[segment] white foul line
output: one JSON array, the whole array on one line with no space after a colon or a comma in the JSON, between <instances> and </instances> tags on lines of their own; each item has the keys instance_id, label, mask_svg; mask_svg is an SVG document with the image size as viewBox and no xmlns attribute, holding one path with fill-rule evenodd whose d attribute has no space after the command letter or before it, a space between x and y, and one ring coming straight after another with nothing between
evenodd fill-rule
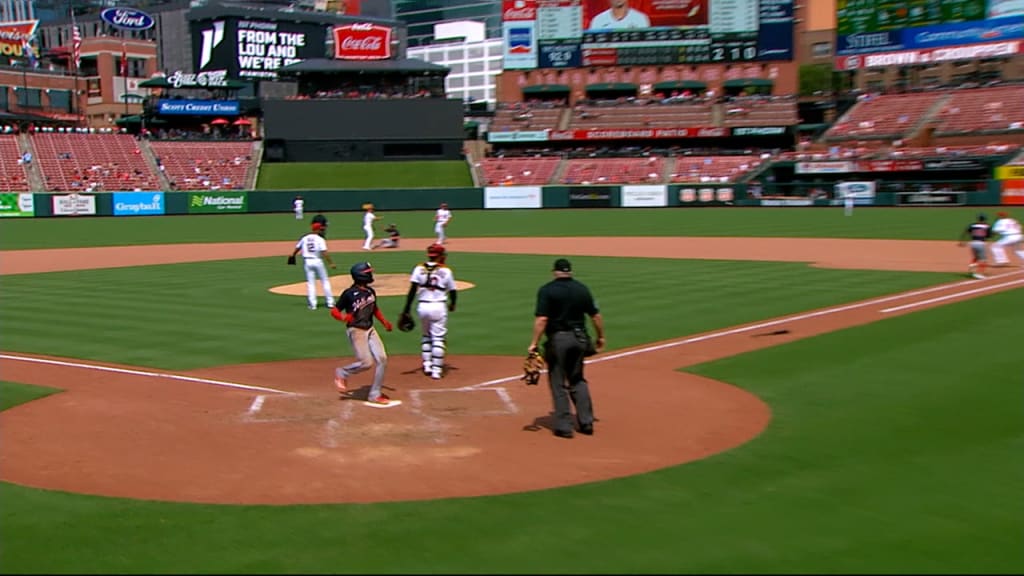
<instances>
[{"instance_id":1,"label":"white foul line","mask_svg":"<svg viewBox=\"0 0 1024 576\"><path fill-rule=\"evenodd\" d=\"M164 373L121 368L73 362L4 354L0 354L0 358L10 360L53 365L67 367L148 377L190 382L246 390L267 392L286 395L296 395L296 393L272 388L242 384L218 380Z\"/></svg>"},{"instance_id":2,"label":"white foul line","mask_svg":"<svg viewBox=\"0 0 1024 576\"><path fill-rule=\"evenodd\" d=\"M924 300L899 306L884 309L880 312L885 314L921 306L925 306L934 303L988 291L1009 286L1024 284L1024 279L1020 279L1012 281L998 284L990 285L983 287Z\"/></svg>"},{"instance_id":3,"label":"white foul line","mask_svg":"<svg viewBox=\"0 0 1024 576\"><path fill-rule=\"evenodd\" d=\"M258 413L261 409L264 403L265 399L265 395L257 395L252 402L248 411L248 415L252 415Z\"/></svg>"},{"instance_id":4,"label":"white foul line","mask_svg":"<svg viewBox=\"0 0 1024 576\"><path fill-rule=\"evenodd\" d=\"M695 343L752 331L779 325L871 306L895 300L899 300L943 290L947 290L967 285L976 285L979 280L971 279L950 284L946 284L878 298L786 317L750 325L705 334L684 339L608 355L585 361L588 365ZM483 388L497 384L506 383L521 379L521 375L495 379L480 383L461 387L456 390L462 391ZM1015 271L1003 275L1019 274L1024 271Z\"/></svg>"}]
</instances>

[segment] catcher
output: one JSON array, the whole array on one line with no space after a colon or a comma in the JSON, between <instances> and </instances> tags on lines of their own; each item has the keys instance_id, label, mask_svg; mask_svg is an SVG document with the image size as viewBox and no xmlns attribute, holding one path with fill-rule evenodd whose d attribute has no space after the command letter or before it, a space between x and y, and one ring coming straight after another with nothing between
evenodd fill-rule
<instances>
[{"instance_id":1,"label":"catcher","mask_svg":"<svg viewBox=\"0 0 1024 576\"><path fill-rule=\"evenodd\" d=\"M442 378L446 352L447 322L449 313L455 311L457 298L456 282L453 271L445 263L447 253L444 247L436 243L429 246L427 250L427 261L415 266L410 278L410 285L403 310L398 319L399 329L403 330L403 324L410 332L416 325L410 314L411 305L414 299L418 300L417 311L422 329L421 344L421 354L423 373L434 379Z\"/></svg>"}]
</instances>

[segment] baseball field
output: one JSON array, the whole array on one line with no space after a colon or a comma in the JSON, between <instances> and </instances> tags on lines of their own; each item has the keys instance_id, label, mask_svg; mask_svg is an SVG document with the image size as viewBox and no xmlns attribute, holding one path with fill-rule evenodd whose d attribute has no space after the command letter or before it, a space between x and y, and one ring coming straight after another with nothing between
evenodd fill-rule
<instances>
[{"instance_id":1,"label":"baseball field","mask_svg":"<svg viewBox=\"0 0 1024 576\"><path fill-rule=\"evenodd\" d=\"M983 281L966 277L967 250L955 242L978 209L859 209L849 218L839 209L709 208L455 211L448 261L465 288L449 323L449 373L438 384L418 374L418 334L383 333L389 355L387 393L404 404L379 411L333 395L332 371L351 357L341 324L278 288L304 281L300 269L284 265L294 243L309 227L291 214L4 220L0 235L0 573L1020 573L1024 568L1020 488L1024 483L1024 380L1020 334L1024 321L1024 267L997 268ZM550 393L517 380L530 335L534 297L560 255L571 259L578 278L592 288L606 321L609 348L587 366L598 419L594 437L554 438L549 429ZM401 249L363 252L359 213L329 213L334 292L346 287L348 266L367 258L379 275L402 279L421 258L431 236L431 212L381 213L404 232ZM380 299L383 312L393 321L405 298L394 293Z\"/></svg>"}]
</instances>

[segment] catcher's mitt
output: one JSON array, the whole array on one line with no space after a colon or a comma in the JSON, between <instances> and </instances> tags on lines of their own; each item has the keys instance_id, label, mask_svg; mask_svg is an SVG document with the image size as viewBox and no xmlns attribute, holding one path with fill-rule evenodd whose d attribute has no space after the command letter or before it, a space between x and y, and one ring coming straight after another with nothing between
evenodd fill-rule
<instances>
[{"instance_id":1,"label":"catcher's mitt","mask_svg":"<svg viewBox=\"0 0 1024 576\"><path fill-rule=\"evenodd\" d=\"M413 330L416 325L414 320L411 315L407 312L401 312L398 318L397 325L400 331L405 332L409 332Z\"/></svg>"},{"instance_id":2,"label":"catcher's mitt","mask_svg":"<svg viewBox=\"0 0 1024 576\"><path fill-rule=\"evenodd\" d=\"M294 254L287 257L287 264L290 265L296 265L296 257Z\"/></svg>"},{"instance_id":3,"label":"catcher's mitt","mask_svg":"<svg viewBox=\"0 0 1024 576\"><path fill-rule=\"evenodd\" d=\"M524 373L521 379L528 385L537 385L540 377L541 371L545 369L546 364L539 352L535 350L531 350L527 355L523 362L523 369Z\"/></svg>"}]
</instances>

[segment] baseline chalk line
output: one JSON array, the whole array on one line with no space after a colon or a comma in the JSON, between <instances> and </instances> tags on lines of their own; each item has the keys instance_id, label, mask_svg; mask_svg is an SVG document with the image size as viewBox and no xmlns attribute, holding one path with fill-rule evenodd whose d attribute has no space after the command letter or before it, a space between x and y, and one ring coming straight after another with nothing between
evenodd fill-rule
<instances>
[{"instance_id":1,"label":"baseline chalk line","mask_svg":"<svg viewBox=\"0 0 1024 576\"><path fill-rule=\"evenodd\" d=\"M172 380L203 384L243 390L258 391L286 395L300 395L293 392L266 387L242 384L219 380L165 373L113 367L76 362L72 362L5 354L0 354L0 359L42 364L98 371Z\"/></svg>"},{"instance_id":2,"label":"baseline chalk line","mask_svg":"<svg viewBox=\"0 0 1024 576\"><path fill-rule=\"evenodd\" d=\"M886 314L935 303L962 297L1006 287L1018 285L1024 285L1024 279L1019 279L1013 281L988 285L974 289L932 298L881 310L881 313Z\"/></svg>"}]
</instances>

